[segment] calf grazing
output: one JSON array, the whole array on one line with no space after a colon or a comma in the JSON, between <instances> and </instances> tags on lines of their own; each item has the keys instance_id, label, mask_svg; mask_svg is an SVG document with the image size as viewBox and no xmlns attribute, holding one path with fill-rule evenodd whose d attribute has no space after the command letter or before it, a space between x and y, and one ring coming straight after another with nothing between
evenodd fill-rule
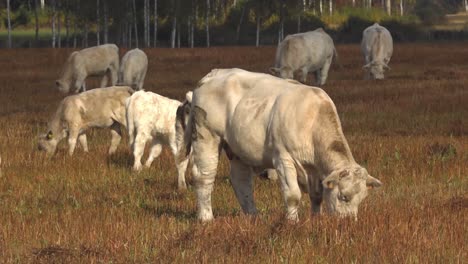
<instances>
[{"instance_id":1,"label":"calf grazing","mask_svg":"<svg viewBox=\"0 0 468 264\"><path fill-rule=\"evenodd\" d=\"M384 79L384 70L391 68L387 65L390 61L393 51L393 42L392 37L390 33L386 28L381 26L377 22L371 26L367 28L363 31L363 36L361 44L361 50L364 56L366 65L363 67L366 71L366 79L372 78L373 79Z\"/></svg>"},{"instance_id":2,"label":"calf grazing","mask_svg":"<svg viewBox=\"0 0 468 264\"><path fill-rule=\"evenodd\" d=\"M68 96L61 101L55 114L48 124L48 132L39 137L38 148L45 151L50 154L55 154L59 142L68 136L69 152L70 157L73 153L78 139L85 152L88 152L87 140L85 131L90 128L110 128L112 136L111 145L109 149L109 154L115 153L121 139L121 126L126 127L125 110L125 101L134 91L129 87L124 86L120 87L115 87L101 88L95 89L75 95Z\"/></svg>"},{"instance_id":3,"label":"calf grazing","mask_svg":"<svg viewBox=\"0 0 468 264\"><path fill-rule=\"evenodd\" d=\"M69 92L74 81L74 92L77 93L81 91L86 91L85 79L89 76L104 76L99 87L106 87L109 78L113 87L118 81L117 77L119 66L119 60L118 47L113 44L105 44L73 52L68 58L62 70L62 73L60 79L56 80L56 85L59 91L65 93Z\"/></svg>"},{"instance_id":4,"label":"calf grazing","mask_svg":"<svg viewBox=\"0 0 468 264\"><path fill-rule=\"evenodd\" d=\"M178 174L178 189L186 189L185 177L185 173L188 163L188 157L179 154L180 144L183 143L184 132L190 109L190 105L192 92L188 92L184 103L161 96L152 92L138 91L133 94L126 102L127 118L129 141L132 147L134 158L133 170L139 171L142 167L141 160L146 143L151 140L150 154L145 164L146 167L150 167L153 160L159 156L161 152L163 144L169 146L174 156Z\"/></svg>"},{"instance_id":5,"label":"calf grazing","mask_svg":"<svg viewBox=\"0 0 468 264\"><path fill-rule=\"evenodd\" d=\"M329 70L333 57L336 53L333 41L329 35L321 28L308 32L289 35L278 45L275 61L275 67L269 69L271 73L282 78L294 79L294 75L299 72L302 76L302 82L305 83L309 72L315 72L317 85L324 85L327 79Z\"/></svg>"},{"instance_id":6,"label":"calf grazing","mask_svg":"<svg viewBox=\"0 0 468 264\"><path fill-rule=\"evenodd\" d=\"M250 72L238 69L214 70L202 79L198 88L194 90L189 120L184 138L186 151L192 149L194 162L192 173L198 199L198 216L203 222L213 219L211 197L221 149L225 149L231 164L231 182L238 200L244 212L252 214L257 212L253 198L253 178L256 173L265 169L276 169L287 209L287 217L295 222L298 218L298 210L302 191L309 193L313 212L320 212L323 199L328 212L343 215L357 216L358 206L368 193L368 188L381 186L381 182L370 176L366 170L355 161L342 130L340 121L334 104L330 98L323 90L265 74Z\"/></svg>"},{"instance_id":7,"label":"calf grazing","mask_svg":"<svg viewBox=\"0 0 468 264\"><path fill-rule=\"evenodd\" d=\"M147 72L148 63L148 59L146 54L140 49L136 48L127 52L122 59L119 71L119 83L125 85L130 86L137 90L143 89L144 80Z\"/></svg>"}]
</instances>

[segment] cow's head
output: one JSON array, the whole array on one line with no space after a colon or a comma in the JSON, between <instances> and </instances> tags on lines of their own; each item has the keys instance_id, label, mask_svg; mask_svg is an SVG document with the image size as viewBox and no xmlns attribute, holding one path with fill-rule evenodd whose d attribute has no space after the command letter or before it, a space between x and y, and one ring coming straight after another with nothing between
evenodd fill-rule
<instances>
[{"instance_id":1,"label":"cow's head","mask_svg":"<svg viewBox=\"0 0 468 264\"><path fill-rule=\"evenodd\" d=\"M42 151L46 151L48 155L49 154L52 155L56 153L57 146L60 141L66 136L66 132L64 130L63 132L58 134L58 135L54 134L50 129L46 134L43 134L39 136L38 145L38 150Z\"/></svg>"},{"instance_id":2,"label":"cow's head","mask_svg":"<svg viewBox=\"0 0 468 264\"><path fill-rule=\"evenodd\" d=\"M384 71L391 68L387 65L387 64L374 61L374 62L369 63L362 67L366 70L369 72L371 78L375 80L380 80L384 79Z\"/></svg>"},{"instance_id":3,"label":"cow's head","mask_svg":"<svg viewBox=\"0 0 468 264\"><path fill-rule=\"evenodd\" d=\"M284 66L280 68L272 67L270 69L270 73L275 76L277 76L284 79L294 79L294 74L296 73L291 69L293 68L286 66Z\"/></svg>"},{"instance_id":4,"label":"cow's head","mask_svg":"<svg viewBox=\"0 0 468 264\"><path fill-rule=\"evenodd\" d=\"M69 93L70 87L68 82L65 82L61 80L56 80L55 84L57 89L61 92L64 93Z\"/></svg>"},{"instance_id":5,"label":"cow's head","mask_svg":"<svg viewBox=\"0 0 468 264\"><path fill-rule=\"evenodd\" d=\"M341 216L353 216L357 218L358 208L359 205L368 194L368 189L380 187L382 184L379 180L369 175L367 170L358 165L356 165L333 171L330 175L325 178L322 183L324 188L324 199L327 210L331 213L337 214Z\"/></svg>"},{"instance_id":6,"label":"cow's head","mask_svg":"<svg viewBox=\"0 0 468 264\"><path fill-rule=\"evenodd\" d=\"M186 126L187 126L191 108L192 98L192 91L190 91L186 93L186 97L182 104L178 107L176 117L177 115L176 121L176 125L181 128L185 131Z\"/></svg>"}]
</instances>

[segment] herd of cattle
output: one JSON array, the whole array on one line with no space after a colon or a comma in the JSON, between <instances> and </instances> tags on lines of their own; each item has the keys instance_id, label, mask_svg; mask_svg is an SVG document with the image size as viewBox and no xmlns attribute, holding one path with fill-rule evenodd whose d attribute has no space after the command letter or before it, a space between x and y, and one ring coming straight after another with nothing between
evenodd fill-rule
<instances>
[{"instance_id":1,"label":"herd of cattle","mask_svg":"<svg viewBox=\"0 0 468 264\"><path fill-rule=\"evenodd\" d=\"M141 159L147 142L151 142L149 156L145 163L146 168L159 156L163 145L169 146L173 154L178 173L178 189L186 189L185 174L189 159L193 159L192 175L197 196L198 216L203 222L213 219L211 197L220 154L223 149L230 161L230 178L237 198L244 212L254 215L257 211L253 198L253 177L267 169L279 179L287 211L287 218L294 221L298 220L298 208L302 192L309 194L313 213L320 213L323 200L325 211L343 216L348 215L357 217L358 206L368 193L368 189L381 186L381 182L372 176L355 161L343 133L340 121L334 103L322 89L305 85L292 79L298 76L304 83L309 72L315 73L318 86L325 84L333 57L337 54L331 37L321 29L287 36L277 48L275 66L269 70L280 78L268 74L251 72L240 69L215 69L202 78L194 90L187 93L183 102L167 98L154 93L142 90L149 60L145 53L138 49L127 51L119 66L118 46L110 44L74 51L67 60L60 79L55 82L58 90L65 93L73 91L77 94L64 97L49 123L47 132L39 137L38 148L54 155L59 142L66 138L68 142L68 151L71 156L78 142L87 153L86 130L93 127L110 128L112 136L109 154L114 153L121 140L122 129L127 129L134 158L133 170L142 170ZM377 23L364 30L361 46L368 78L382 79L387 68L393 51L391 34ZM100 88L86 91L85 80L89 76L103 76ZM112 87L106 87L109 79Z\"/></svg>"}]
</instances>

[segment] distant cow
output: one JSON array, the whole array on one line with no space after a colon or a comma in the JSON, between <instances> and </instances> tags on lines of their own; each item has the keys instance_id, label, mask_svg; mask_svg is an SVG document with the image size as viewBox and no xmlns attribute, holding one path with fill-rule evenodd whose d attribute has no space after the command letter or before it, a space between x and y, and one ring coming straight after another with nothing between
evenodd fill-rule
<instances>
[{"instance_id":1,"label":"distant cow","mask_svg":"<svg viewBox=\"0 0 468 264\"><path fill-rule=\"evenodd\" d=\"M305 83L309 72L315 72L317 85L325 85L327 78L329 69L334 55L336 55L336 52L332 38L321 28L316 29L316 30L298 34L288 35L279 45L276 52L275 67L271 68L269 72L282 78L294 79L294 76L298 73L302 74L302 82Z\"/></svg>"},{"instance_id":2,"label":"distant cow","mask_svg":"<svg viewBox=\"0 0 468 264\"><path fill-rule=\"evenodd\" d=\"M371 26L367 28L363 31L363 36L361 44L361 49L365 59L365 66L363 67L366 71L366 78L379 79L384 79L384 69L390 69L388 65L390 61L393 51L393 42L392 37L389 31L385 28L381 26L377 23L376 23Z\"/></svg>"},{"instance_id":3,"label":"distant cow","mask_svg":"<svg viewBox=\"0 0 468 264\"><path fill-rule=\"evenodd\" d=\"M180 144L183 143L184 132L190 110L190 105L192 92L188 92L184 103L161 96L152 92L138 91L129 98L126 103L127 119L129 138L129 142L132 148L134 157L134 162L133 169L137 171L142 169L141 159L147 142L151 140L150 154L144 166L150 167L153 160L159 156L162 149L162 145L168 145L173 153L178 173L178 189L186 189L185 174L188 163L188 157L179 154Z\"/></svg>"},{"instance_id":4,"label":"distant cow","mask_svg":"<svg viewBox=\"0 0 468 264\"><path fill-rule=\"evenodd\" d=\"M119 59L118 48L115 44L107 44L89 48L73 52L68 58L62 70L62 76L56 82L56 86L60 92L67 93L72 89L73 81L74 83L74 92L77 93L81 91L86 91L85 79L89 76L104 76L99 87L106 87L109 78L112 86L116 84L118 80Z\"/></svg>"},{"instance_id":5,"label":"distant cow","mask_svg":"<svg viewBox=\"0 0 468 264\"><path fill-rule=\"evenodd\" d=\"M140 49L136 48L127 52L122 59L120 66L119 73L119 83L125 85L130 86L137 90L141 90L143 88L144 80L146 75L148 64L148 59L146 54Z\"/></svg>"},{"instance_id":6,"label":"distant cow","mask_svg":"<svg viewBox=\"0 0 468 264\"><path fill-rule=\"evenodd\" d=\"M75 95L68 96L61 101L55 114L48 124L48 132L39 137L38 148L52 154L56 153L57 144L63 139L68 137L69 155L73 154L78 139L85 152L88 152L87 140L85 131L90 128L110 128L112 136L111 145L109 149L109 154L115 153L121 139L121 127L126 127L125 108L125 101L134 91L129 87L121 86L123 87L112 87L95 89Z\"/></svg>"},{"instance_id":7,"label":"distant cow","mask_svg":"<svg viewBox=\"0 0 468 264\"><path fill-rule=\"evenodd\" d=\"M198 200L198 217L203 221L211 220L213 216L211 204L211 197L221 149L225 150L230 161L230 170L231 182L244 213L257 213L253 198L253 178L256 173L267 168L276 169L287 210L287 217L291 220L297 220L302 190L309 193L313 212L320 212L323 198L329 213L357 216L358 206L368 193L368 188L381 186L381 182L369 175L365 168L356 163L342 131L341 124L334 103L326 93L319 88L303 85L295 81L281 79L266 74L254 73L238 69L214 70L202 79L198 88L194 89L190 115L184 139L187 152L192 148L194 163L192 173Z\"/></svg>"}]
</instances>

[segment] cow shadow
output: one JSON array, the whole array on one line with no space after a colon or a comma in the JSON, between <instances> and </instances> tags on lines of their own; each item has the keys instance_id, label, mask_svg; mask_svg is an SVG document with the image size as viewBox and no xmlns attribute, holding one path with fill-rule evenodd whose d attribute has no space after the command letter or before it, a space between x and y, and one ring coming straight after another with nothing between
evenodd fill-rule
<instances>
[{"instance_id":1,"label":"cow shadow","mask_svg":"<svg viewBox=\"0 0 468 264\"><path fill-rule=\"evenodd\" d=\"M110 155L107 156L107 164L110 166L114 166L120 168L131 168L133 164L133 156L130 152L121 150L117 150L114 154Z\"/></svg>"}]
</instances>

